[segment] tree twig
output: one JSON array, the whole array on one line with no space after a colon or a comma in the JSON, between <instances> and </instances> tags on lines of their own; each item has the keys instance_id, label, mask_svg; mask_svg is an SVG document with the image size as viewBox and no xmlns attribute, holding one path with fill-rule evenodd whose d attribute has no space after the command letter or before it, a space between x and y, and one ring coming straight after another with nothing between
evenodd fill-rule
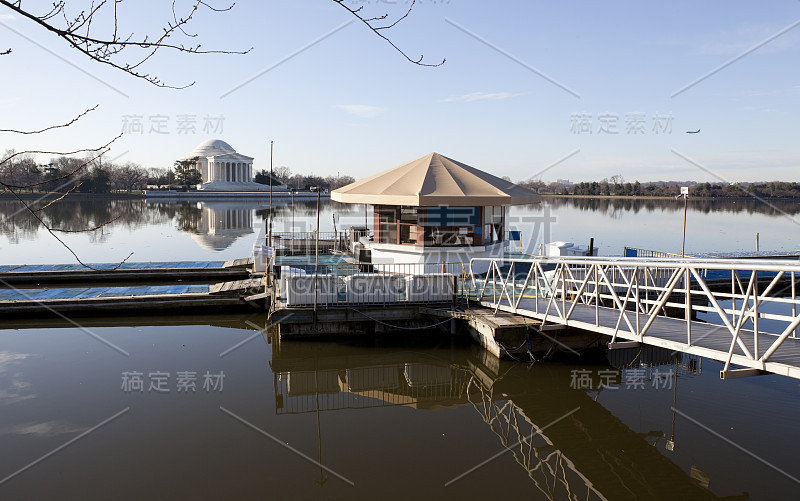
<instances>
[{"instance_id":1,"label":"tree twig","mask_svg":"<svg viewBox=\"0 0 800 501\"><path fill-rule=\"evenodd\" d=\"M160 87L180 89L188 87L196 82L180 86L168 85L156 76L139 71L138 68L147 61L160 49L166 49L195 54L248 54L253 48L242 51L216 50L202 50L200 44L188 45L167 42L171 36L179 32L190 38L195 36L187 33L184 28L191 20L201 6L216 12L224 12L232 9L235 3L225 8L216 8L201 0L195 0L185 17L178 17L173 0L173 21L168 21L159 35L152 38L146 36L134 39L133 32L123 37L118 33L119 19L118 6L123 0L113 0L113 30L108 38L93 36L92 23L100 10L107 4L106 0L93 4L88 11L82 11L73 18L67 17L65 0L53 3L53 8L44 15L36 15L23 8L20 1L0 0L0 6L4 6L23 17L35 23L64 40L70 45L94 61L105 64ZM130 63L117 61L116 56L128 47L135 47L147 51L145 55ZM56 25L55 21L59 17L64 20L60 27Z\"/></svg>"},{"instance_id":2,"label":"tree twig","mask_svg":"<svg viewBox=\"0 0 800 501\"><path fill-rule=\"evenodd\" d=\"M384 40L411 63L427 67L437 67L442 65L446 62L446 58L437 64L422 63L424 55L420 55L419 59L412 59L390 39L381 33L381 30L391 29L408 16L413 8L416 0L412 1L411 5L406 13L394 22L385 26L373 26L372 22L385 20L388 16L388 13L377 17L367 18L363 17L360 12L363 6L354 9L345 4L345 0L332 0L336 3L348 11L365 25L375 34Z\"/></svg>"},{"instance_id":3,"label":"tree twig","mask_svg":"<svg viewBox=\"0 0 800 501\"><path fill-rule=\"evenodd\" d=\"M78 263L87 268L96 271L113 271L120 268L134 253L132 252L118 264L112 268L98 269L82 261L75 251L55 233L58 232L71 233L95 231L119 218L114 218L91 229L75 230L52 229L40 216L37 211L33 210L15 190L5 185L5 190L18 200L29 213L44 227L47 232L72 254Z\"/></svg>"},{"instance_id":4,"label":"tree twig","mask_svg":"<svg viewBox=\"0 0 800 501\"><path fill-rule=\"evenodd\" d=\"M6 133L29 134L37 134L54 129L67 127L71 125L79 120L84 116L89 113L95 110L99 107L99 104L93 107L86 110L78 115L68 122L63 124L47 127L43 129L31 131L22 131L11 129L0 129L0 133Z\"/></svg>"}]
</instances>

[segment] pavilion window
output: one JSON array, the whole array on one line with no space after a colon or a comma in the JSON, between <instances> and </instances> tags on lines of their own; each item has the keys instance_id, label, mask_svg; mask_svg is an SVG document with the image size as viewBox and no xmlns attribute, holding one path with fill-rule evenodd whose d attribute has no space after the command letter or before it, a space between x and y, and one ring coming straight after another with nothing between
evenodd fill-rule
<instances>
[{"instance_id":1,"label":"pavilion window","mask_svg":"<svg viewBox=\"0 0 800 501\"><path fill-rule=\"evenodd\" d=\"M397 226L398 218L398 208L395 206L376 206L375 211L378 222L376 240L381 243L398 243L398 230Z\"/></svg>"},{"instance_id":2,"label":"pavilion window","mask_svg":"<svg viewBox=\"0 0 800 501\"><path fill-rule=\"evenodd\" d=\"M455 206L418 207L414 206L386 206L376 205L375 210L376 242L394 244L442 247L480 245L500 240L504 221L503 207Z\"/></svg>"},{"instance_id":3,"label":"pavilion window","mask_svg":"<svg viewBox=\"0 0 800 501\"><path fill-rule=\"evenodd\" d=\"M505 207L499 206L489 206L484 208L483 243L489 243L504 241L505 215Z\"/></svg>"},{"instance_id":4,"label":"pavilion window","mask_svg":"<svg viewBox=\"0 0 800 501\"><path fill-rule=\"evenodd\" d=\"M419 214L423 208L408 206L400 206L399 231L400 244L418 245L420 234L418 223L419 219Z\"/></svg>"}]
</instances>

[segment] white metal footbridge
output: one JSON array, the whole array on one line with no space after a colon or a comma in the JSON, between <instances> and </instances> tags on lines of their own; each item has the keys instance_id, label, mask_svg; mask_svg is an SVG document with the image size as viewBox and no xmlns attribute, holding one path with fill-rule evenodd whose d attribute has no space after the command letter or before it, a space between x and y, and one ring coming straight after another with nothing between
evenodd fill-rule
<instances>
[{"instance_id":1,"label":"white metal footbridge","mask_svg":"<svg viewBox=\"0 0 800 501\"><path fill-rule=\"evenodd\" d=\"M797 283L800 278L800 262L795 260L578 257L544 257L531 259L473 259L470 265L470 276L478 301L484 306L540 320L544 324L557 324L609 335L611 348L646 344L697 355L725 363L720 377L727 378L773 373L800 379L800 339L797 334L800 317ZM488 269L487 273L477 274L472 269Z\"/></svg>"}]
</instances>

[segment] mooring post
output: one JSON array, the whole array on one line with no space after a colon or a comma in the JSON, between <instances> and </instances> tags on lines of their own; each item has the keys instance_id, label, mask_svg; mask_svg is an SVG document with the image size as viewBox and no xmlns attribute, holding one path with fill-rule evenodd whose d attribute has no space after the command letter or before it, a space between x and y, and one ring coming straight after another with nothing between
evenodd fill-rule
<instances>
[{"instance_id":1,"label":"mooring post","mask_svg":"<svg viewBox=\"0 0 800 501\"><path fill-rule=\"evenodd\" d=\"M319 258L319 238L320 212L320 196L321 192L319 186L317 189L316 216L315 248L314 284L314 323L316 324L317 301L318 293Z\"/></svg>"}]
</instances>

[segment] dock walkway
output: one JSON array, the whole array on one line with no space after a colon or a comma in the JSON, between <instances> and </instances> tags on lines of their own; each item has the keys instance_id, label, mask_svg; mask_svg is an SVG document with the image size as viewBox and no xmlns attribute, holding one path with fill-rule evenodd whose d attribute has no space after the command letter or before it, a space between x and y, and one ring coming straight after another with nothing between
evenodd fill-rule
<instances>
[{"instance_id":1,"label":"dock walkway","mask_svg":"<svg viewBox=\"0 0 800 501\"><path fill-rule=\"evenodd\" d=\"M660 347L726 362L731 344L731 338L725 326L698 321L691 321L691 344L687 344L687 327L684 319L653 315L653 322L649 329L650 334L642 336L617 326L619 313L612 308L602 307L596 308L592 305L577 304L567 320L555 315L551 304L550 313L546 314L550 300L541 298L523 298L517 309L507 305L499 305L499 310L537 320L600 333L619 339ZM762 364L747 357L742 347L735 343L731 363L747 367L755 365L765 371L800 379L800 339L790 339L778 345L774 353ZM751 329L741 329L739 337L750 354L759 353ZM762 351L775 343L780 336L759 331L756 342ZM650 315L639 314L639 327L644 326L650 319ZM482 306L494 308L498 305L490 301L481 301ZM636 312L630 311L627 315L632 323L636 322Z\"/></svg>"},{"instance_id":2,"label":"dock walkway","mask_svg":"<svg viewBox=\"0 0 800 501\"><path fill-rule=\"evenodd\" d=\"M218 280L247 278L253 263L253 258L225 261L188 261L166 262L144 262L116 264L104 263L84 265L76 264L0 265L0 288L5 287L28 285L41 285L76 282L87 283L115 282L149 282L191 280Z\"/></svg>"},{"instance_id":3,"label":"dock walkway","mask_svg":"<svg viewBox=\"0 0 800 501\"><path fill-rule=\"evenodd\" d=\"M138 263L126 263L117 269L111 264L90 265L95 269L89 269L80 265L25 265L0 267L0 317L37 318L48 316L140 314L168 311L178 312L201 311L213 308L217 311L241 308L264 308L269 302L264 292L264 278L251 278L249 268L253 262L252 257L228 261L201 261ZM202 280L206 283L176 283L181 282L197 282ZM115 284L105 286L106 281Z\"/></svg>"},{"instance_id":4,"label":"dock walkway","mask_svg":"<svg viewBox=\"0 0 800 501\"><path fill-rule=\"evenodd\" d=\"M800 303L797 286L800 281L800 263L765 260L562 257L521 260L472 260L489 262L489 273L471 275L478 301L486 307L538 320L545 324L556 324L610 336L609 348L618 348L641 344L652 345L717 360L725 364L720 377L727 378L773 373L800 379ZM728 289L710 286L707 276L719 283L720 277L727 276ZM523 274L515 271L516 266L526 270Z\"/></svg>"}]
</instances>

